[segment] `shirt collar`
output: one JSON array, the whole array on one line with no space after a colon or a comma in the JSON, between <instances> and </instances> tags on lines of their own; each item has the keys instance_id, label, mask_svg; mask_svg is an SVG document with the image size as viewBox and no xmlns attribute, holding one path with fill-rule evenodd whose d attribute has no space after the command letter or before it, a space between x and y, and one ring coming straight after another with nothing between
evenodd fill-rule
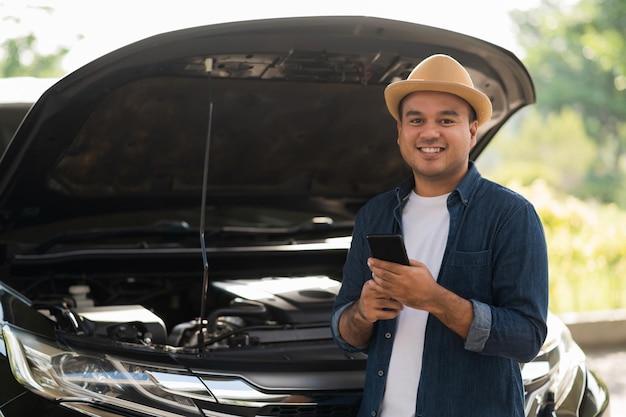
<instances>
[{"instance_id":1,"label":"shirt collar","mask_svg":"<svg viewBox=\"0 0 626 417\"><path fill-rule=\"evenodd\" d=\"M448 201L453 201L452 198L457 199L467 206L469 203L470 197L477 186L482 177L474 163L475 162L470 161L468 167L468 171L461 181L457 185L451 194ZM411 175L403 180L396 189L396 194L400 203L404 202L409 196L415 185L414 177Z\"/></svg>"}]
</instances>

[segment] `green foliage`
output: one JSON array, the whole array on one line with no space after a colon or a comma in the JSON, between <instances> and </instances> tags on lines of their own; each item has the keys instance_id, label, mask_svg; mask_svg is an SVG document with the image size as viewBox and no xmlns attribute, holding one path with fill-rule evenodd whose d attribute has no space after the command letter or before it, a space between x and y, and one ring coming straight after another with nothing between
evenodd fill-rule
<instances>
[{"instance_id":1,"label":"green foliage","mask_svg":"<svg viewBox=\"0 0 626 417\"><path fill-rule=\"evenodd\" d=\"M535 206L543 222L549 249L551 310L559 313L573 311L602 310L626 307L626 109L623 102L626 97L626 13L622 0L581 0L570 8L564 8L554 0L543 0L536 8L511 14L519 29L519 41L526 51L525 63L534 79L538 97L536 106L515 116L481 158L481 170L485 175L509 186L527 197Z\"/></svg>"},{"instance_id":2,"label":"green foliage","mask_svg":"<svg viewBox=\"0 0 626 417\"><path fill-rule=\"evenodd\" d=\"M477 161L483 175L508 186L526 196L535 206L543 222L549 249L551 309L557 312L626 308L626 212L614 204L599 203L614 195L618 181L608 175L596 175L598 145L586 135L582 122L574 111L565 109L559 114L542 115L535 108L529 108L512 118Z\"/></svg>"},{"instance_id":3,"label":"green foliage","mask_svg":"<svg viewBox=\"0 0 626 417\"><path fill-rule=\"evenodd\" d=\"M69 51L66 47L59 46L54 52L47 54L43 54L39 52L37 39L32 31L25 35L20 35L3 40L0 44L0 77L11 77L26 76L46 78L51 77L58 77L66 74L61 65L61 61ZM21 19L16 16L4 16L0 18L0 24L8 25L19 27L21 23ZM53 13L53 9L43 6L32 6L33 9L37 9L49 15ZM0 0L0 16L2 13L4 5Z\"/></svg>"},{"instance_id":4,"label":"green foliage","mask_svg":"<svg viewBox=\"0 0 626 417\"><path fill-rule=\"evenodd\" d=\"M581 0L570 8L564 8L554 0L543 0L536 8L511 14L519 29L519 40L526 52L525 63L533 77L538 95L536 110L526 110L513 119L485 153L487 164L482 170L486 175L517 190L532 201L543 221L549 249L551 310L558 312L626 308L626 107L623 102L626 97L626 13L622 0Z\"/></svg>"},{"instance_id":5,"label":"green foliage","mask_svg":"<svg viewBox=\"0 0 626 417\"><path fill-rule=\"evenodd\" d=\"M61 68L61 62L64 56L69 52L67 48L59 48L55 53L44 55L36 52L36 40L35 35L31 34L27 36L5 40L0 46L4 52L0 61L0 77L6 77L29 76L45 78L48 77L58 77L64 75L65 71Z\"/></svg>"},{"instance_id":6,"label":"green foliage","mask_svg":"<svg viewBox=\"0 0 626 417\"><path fill-rule=\"evenodd\" d=\"M524 195L534 204L544 225L549 252L550 286L550 308L555 313L626 308L626 238L626 212L620 210L613 204L603 204L588 202L569 196L559 195L543 181L538 180L526 187L514 182L507 185Z\"/></svg>"},{"instance_id":7,"label":"green foliage","mask_svg":"<svg viewBox=\"0 0 626 417\"><path fill-rule=\"evenodd\" d=\"M623 0L581 0L570 8L564 8L555 1L543 0L537 7L524 11L517 11L511 14L519 29L519 41L526 51L525 63L534 79L538 96L537 106L542 113L559 112L566 108L574 109L582 121L588 135L597 145L596 161L590 176L596 183L613 182L617 187L606 188L597 196L608 202L617 202L626 208L626 199L622 191L626 183L626 170L624 166L626 155L626 107L623 102L626 95L626 10L623 6Z\"/></svg>"},{"instance_id":8,"label":"green foliage","mask_svg":"<svg viewBox=\"0 0 626 417\"><path fill-rule=\"evenodd\" d=\"M533 107L518 115L500 133L480 157L482 170L498 181L504 183L514 180L527 185L538 179L544 180L552 187L584 198L595 196L595 190L584 186L590 174L594 170L598 155L598 145L586 135L581 118L571 109L565 108L559 114L553 113L542 115ZM483 165L483 158L488 161L487 165Z\"/></svg>"}]
</instances>

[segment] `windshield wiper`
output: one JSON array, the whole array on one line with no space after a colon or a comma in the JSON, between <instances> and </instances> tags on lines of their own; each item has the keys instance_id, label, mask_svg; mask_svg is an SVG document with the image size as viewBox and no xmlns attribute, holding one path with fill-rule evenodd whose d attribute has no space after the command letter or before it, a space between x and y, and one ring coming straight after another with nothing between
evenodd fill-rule
<instances>
[{"instance_id":1,"label":"windshield wiper","mask_svg":"<svg viewBox=\"0 0 626 417\"><path fill-rule=\"evenodd\" d=\"M59 244L71 242L79 242L112 237L152 236L186 235L198 232L190 229L189 224L183 221L176 221L162 220L146 226L134 227L112 228L94 228L85 230L73 231L69 231L55 236L41 243L34 249L35 253L44 253L53 247Z\"/></svg>"},{"instance_id":2,"label":"windshield wiper","mask_svg":"<svg viewBox=\"0 0 626 417\"><path fill-rule=\"evenodd\" d=\"M34 253L45 253L57 245L68 243L113 238L161 236L162 237L184 237L198 234L199 228L192 228L186 221L163 220L145 226L114 228L96 228L85 230L64 232L41 243L34 249ZM286 236L298 234L315 233L327 231L345 230L349 234L353 226L353 221L343 221L335 222L331 217L314 217L297 225L283 227L235 226L225 226L209 227L204 230L204 237L208 240L218 237L229 236Z\"/></svg>"},{"instance_id":3,"label":"windshield wiper","mask_svg":"<svg viewBox=\"0 0 626 417\"><path fill-rule=\"evenodd\" d=\"M326 230L353 229L354 221L343 221L335 222L332 218L323 216L324 217L314 217L303 222L292 226L277 227L273 226L264 227L254 226L224 226L213 228L205 229L205 236L213 237L230 234L243 235L247 234L254 235L290 235L300 233L323 231Z\"/></svg>"}]
</instances>

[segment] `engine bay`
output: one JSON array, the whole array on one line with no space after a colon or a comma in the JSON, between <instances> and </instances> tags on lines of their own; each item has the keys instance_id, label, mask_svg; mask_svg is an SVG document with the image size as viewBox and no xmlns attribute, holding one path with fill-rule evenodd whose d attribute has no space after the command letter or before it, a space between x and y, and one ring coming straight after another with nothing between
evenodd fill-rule
<instances>
[{"instance_id":1,"label":"engine bay","mask_svg":"<svg viewBox=\"0 0 626 417\"><path fill-rule=\"evenodd\" d=\"M91 287L85 284L72 285L68 287L68 293L54 297L54 301L36 301L35 305L38 310L55 322L62 329L73 333L109 339L115 342L188 349L197 349L201 333L203 345L209 350L330 339L330 332L328 324L332 306L340 286L339 281L323 275L291 277L264 277L253 279L224 280L212 282L209 293L211 298L209 315L202 322L197 318L191 317L186 321L175 323L169 329L159 312L140 304L121 304L99 305L91 296Z\"/></svg>"}]
</instances>

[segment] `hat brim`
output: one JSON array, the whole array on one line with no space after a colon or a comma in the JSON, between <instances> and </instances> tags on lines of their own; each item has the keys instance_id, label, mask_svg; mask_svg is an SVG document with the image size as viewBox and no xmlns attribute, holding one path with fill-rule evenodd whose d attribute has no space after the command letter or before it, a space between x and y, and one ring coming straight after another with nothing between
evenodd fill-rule
<instances>
[{"instance_id":1,"label":"hat brim","mask_svg":"<svg viewBox=\"0 0 626 417\"><path fill-rule=\"evenodd\" d=\"M490 119L492 114L492 104L488 97L483 93L473 88L457 83L436 81L416 80L402 80L391 84L387 86L384 92L385 99L388 110L393 117L398 121L400 120L399 113L399 104L403 98L412 93L422 91L432 91L449 93L458 96L468 102L475 111L477 116L478 126L482 125Z\"/></svg>"}]
</instances>

